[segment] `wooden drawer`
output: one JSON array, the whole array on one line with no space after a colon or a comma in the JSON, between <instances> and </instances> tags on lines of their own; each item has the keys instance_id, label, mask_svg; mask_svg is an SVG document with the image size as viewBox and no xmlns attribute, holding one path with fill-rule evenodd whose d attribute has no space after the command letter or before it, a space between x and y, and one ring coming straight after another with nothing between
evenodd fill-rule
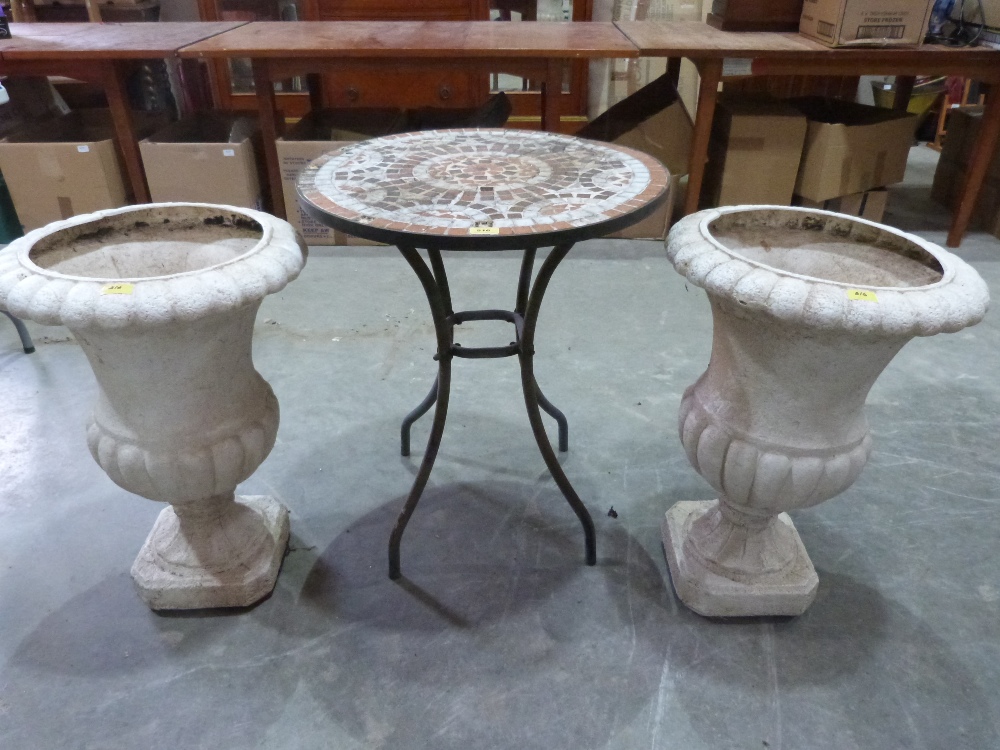
<instances>
[{"instance_id":1,"label":"wooden drawer","mask_svg":"<svg viewBox=\"0 0 1000 750\"><path fill-rule=\"evenodd\" d=\"M414 0L317 0L306 0L304 18L312 20L404 20L418 21L441 20L488 20L488 0L434 0L430 2Z\"/></svg>"},{"instance_id":2,"label":"wooden drawer","mask_svg":"<svg viewBox=\"0 0 1000 750\"><path fill-rule=\"evenodd\" d=\"M410 67L393 72L349 72L324 75L325 104L330 107L393 107L412 108L433 106L438 107L473 107L482 104L488 96L488 86L485 77L459 71L423 71Z\"/></svg>"}]
</instances>

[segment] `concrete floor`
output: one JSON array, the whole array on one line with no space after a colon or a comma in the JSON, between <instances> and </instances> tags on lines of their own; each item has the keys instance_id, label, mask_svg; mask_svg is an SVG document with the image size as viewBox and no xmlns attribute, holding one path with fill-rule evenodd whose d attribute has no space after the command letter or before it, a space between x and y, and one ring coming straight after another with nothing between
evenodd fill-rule
<instances>
[{"instance_id":1,"label":"concrete floor","mask_svg":"<svg viewBox=\"0 0 1000 750\"><path fill-rule=\"evenodd\" d=\"M522 408L516 360L456 361L451 414L439 460L403 543L404 581L391 583L386 576L386 540L420 459L398 456L398 420L425 395L434 373L429 315L415 277L394 250L374 248L317 248L300 280L265 302L258 319L254 359L281 401L282 420L276 449L241 491L276 496L292 510L292 542L273 597L246 611L154 615L133 593L128 569L161 507L117 488L90 459L82 431L96 388L83 354L63 329L32 327L39 352L23 356L11 325L0 319L0 747L5 750L435 748L658 749L984 749L1000 748L1000 454L996 438L1000 420L1000 320L995 313L974 330L911 342L876 383L867 405L876 443L871 462L850 491L793 516L820 575L819 597L804 617L712 622L687 611L673 595L658 534L661 516L674 501L710 498L713 492L688 464L675 432L680 395L706 366L712 329L705 295L673 272L659 242L594 241L575 248L554 278L539 323L538 382L569 417L571 447L563 466L598 524L598 566L584 566L582 532L537 454ZM519 260L508 254L447 256L457 306L509 306ZM936 155L917 147L905 185L894 188L887 222L942 242L948 218L927 196ZM973 233L960 249L1000 296L1000 240ZM505 323L464 324L462 343L508 342ZM423 446L428 418L415 427L414 446Z\"/></svg>"}]
</instances>

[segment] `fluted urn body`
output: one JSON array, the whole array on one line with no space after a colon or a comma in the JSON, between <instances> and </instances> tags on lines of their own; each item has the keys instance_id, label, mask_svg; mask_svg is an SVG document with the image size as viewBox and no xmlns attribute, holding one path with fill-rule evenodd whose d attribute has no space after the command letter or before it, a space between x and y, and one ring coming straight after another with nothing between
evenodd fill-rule
<instances>
[{"instance_id":1,"label":"fluted urn body","mask_svg":"<svg viewBox=\"0 0 1000 750\"><path fill-rule=\"evenodd\" d=\"M863 407L870 388L895 355L911 337L957 331L982 319L989 303L986 285L972 268L952 254L917 237L858 218L808 209L744 206L703 211L683 219L670 231L666 250L677 271L707 291L713 315L713 347L708 370L684 393L680 413L680 436L690 462L720 495L714 502L679 502L669 510L663 525L664 546L677 595L693 610L708 616L796 615L802 613L814 599L819 579L787 511L813 506L842 492L855 482L868 459L872 442Z\"/></svg>"},{"instance_id":2,"label":"fluted urn body","mask_svg":"<svg viewBox=\"0 0 1000 750\"><path fill-rule=\"evenodd\" d=\"M265 596L274 586L288 537L288 511L268 496L235 497L235 486L250 476L273 448L279 420L278 403L270 387L254 368L251 353L254 320L262 299L296 277L305 263L305 248L290 225L258 211L200 204L157 204L98 212L55 223L32 232L0 252L0 305L22 318L69 328L86 354L100 388L85 434L95 460L116 484L143 497L167 503L131 570L142 598L154 609L246 606Z\"/></svg>"}]
</instances>

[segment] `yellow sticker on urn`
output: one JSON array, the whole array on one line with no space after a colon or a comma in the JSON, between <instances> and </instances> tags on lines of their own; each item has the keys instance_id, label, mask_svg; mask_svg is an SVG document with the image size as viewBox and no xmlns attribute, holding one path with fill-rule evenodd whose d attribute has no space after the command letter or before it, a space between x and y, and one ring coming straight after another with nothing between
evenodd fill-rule
<instances>
[{"instance_id":1,"label":"yellow sticker on urn","mask_svg":"<svg viewBox=\"0 0 1000 750\"><path fill-rule=\"evenodd\" d=\"M861 301L878 302L877 296L875 292L871 290L853 289L848 289L847 292L848 299L856 301Z\"/></svg>"},{"instance_id":2,"label":"yellow sticker on urn","mask_svg":"<svg viewBox=\"0 0 1000 750\"><path fill-rule=\"evenodd\" d=\"M101 295L132 295L134 290L134 285L130 283L110 283L104 285L101 289Z\"/></svg>"}]
</instances>

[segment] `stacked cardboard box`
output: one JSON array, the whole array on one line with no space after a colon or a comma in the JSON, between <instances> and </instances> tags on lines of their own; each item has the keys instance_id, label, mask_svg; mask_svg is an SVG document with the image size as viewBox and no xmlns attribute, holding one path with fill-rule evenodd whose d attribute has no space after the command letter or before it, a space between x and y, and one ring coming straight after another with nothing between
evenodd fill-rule
<instances>
[{"instance_id":1,"label":"stacked cardboard box","mask_svg":"<svg viewBox=\"0 0 1000 750\"><path fill-rule=\"evenodd\" d=\"M807 130L806 117L794 107L775 99L756 97L733 97L720 100L714 121L704 182L703 196L711 206L758 204L763 205L789 205L792 199Z\"/></svg>"},{"instance_id":2,"label":"stacked cardboard box","mask_svg":"<svg viewBox=\"0 0 1000 750\"><path fill-rule=\"evenodd\" d=\"M79 214L127 205L128 195L113 138L114 131L110 114L107 110L77 110L64 116L30 124L7 135L0 144L0 168L7 182L21 225L26 231ZM163 119L136 112L135 119L140 136L148 134L163 124Z\"/></svg>"},{"instance_id":3,"label":"stacked cardboard box","mask_svg":"<svg viewBox=\"0 0 1000 750\"><path fill-rule=\"evenodd\" d=\"M205 113L170 125L141 141L139 145L151 197L154 202L199 202L223 204L258 209L264 207L258 171L259 132L255 120L247 117L220 113Z\"/></svg>"},{"instance_id":4,"label":"stacked cardboard box","mask_svg":"<svg viewBox=\"0 0 1000 750\"><path fill-rule=\"evenodd\" d=\"M799 28L799 32L831 47L853 46L920 45L924 40L934 0L830 0L806 0L803 7Z\"/></svg>"},{"instance_id":5,"label":"stacked cardboard box","mask_svg":"<svg viewBox=\"0 0 1000 750\"><path fill-rule=\"evenodd\" d=\"M795 194L812 201L822 201L863 192L893 184L903 179L909 150L913 143L916 115L844 101L830 100L817 97L804 97L789 101L808 118L808 130L795 189Z\"/></svg>"},{"instance_id":6,"label":"stacked cardboard box","mask_svg":"<svg viewBox=\"0 0 1000 750\"><path fill-rule=\"evenodd\" d=\"M885 187L903 180L909 151L913 143L916 115L850 102L811 97L789 100L792 104L808 118L808 127L802 159L795 187L795 204L816 207L880 221L885 212L888 195Z\"/></svg>"},{"instance_id":7,"label":"stacked cardboard box","mask_svg":"<svg viewBox=\"0 0 1000 750\"><path fill-rule=\"evenodd\" d=\"M954 108L949 116L944 147L936 170L931 193L933 199L949 208L953 208L964 183L971 153L977 139L983 111L982 107ZM1000 237L1000 151L997 151L989 165L972 217L972 225Z\"/></svg>"},{"instance_id":8,"label":"stacked cardboard box","mask_svg":"<svg viewBox=\"0 0 1000 750\"><path fill-rule=\"evenodd\" d=\"M881 220L887 201L886 186L902 180L917 118L913 115L841 100L807 97L779 101L757 95L721 98L714 122L702 199L710 206L747 204L804 205Z\"/></svg>"}]
</instances>

